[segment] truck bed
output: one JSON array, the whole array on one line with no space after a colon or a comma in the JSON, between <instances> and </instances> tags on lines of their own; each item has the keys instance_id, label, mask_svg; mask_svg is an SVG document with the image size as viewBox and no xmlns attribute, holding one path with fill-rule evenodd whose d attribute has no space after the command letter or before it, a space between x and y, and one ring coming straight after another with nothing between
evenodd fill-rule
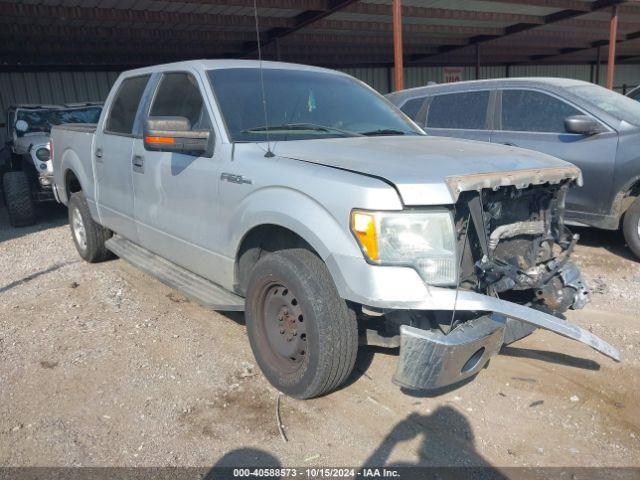
<instances>
[{"instance_id":1,"label":"truck bed","mask_svg":"<svg viewBox=\"0 0 640 480\"><path fill-rule=\"evenodd\" d=\"M93 179L93 167L92 163L94 135L97 129L97 124L75 124L55 125L51 131L51 139L53 154L54 187L58 193L58 201L66 205L69 200L65 188L65 173L69 168L77 176L87 199L91 201L94 190Z\"/></svg>"},{"instance_id":2,"label":"truck bed","mask_svg":"<svg viewBox=\"0 0 640 480\"><path fill-rule=\"evenodd\" d=\"M61 130L75 131L85 133L95 133L97 128L97 124L82 123L76 123L74 124L63 124L54 126L53 128Z\"/></svg>"}]
</instances>

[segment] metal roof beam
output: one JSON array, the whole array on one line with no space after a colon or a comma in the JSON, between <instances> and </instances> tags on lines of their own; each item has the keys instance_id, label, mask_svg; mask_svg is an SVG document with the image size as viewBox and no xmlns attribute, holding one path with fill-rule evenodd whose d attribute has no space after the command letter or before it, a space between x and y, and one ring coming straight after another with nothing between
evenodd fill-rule
<instances>
[{"instance_id":1,"label":"metal roof beam","mask_svg":"<svg viewBox=\"0 0 640 480\"><path fill-rule=\"evenodd\" d=\"M90 42L96 39L115 42L157 42L161 41L165 44L217 44L221 43L230 44L247 42L255 38L255 32L180 30L167 30L134 28L120 29L108 27L99 27L95 28L63 26L48 26L44 29L38 25L6 24L0 31L0 37L9 40L13 38L33 39L42 41L61 40L84 42ZM389 37L385 32L377 33L373 30L371 35L366 37L366 41L362 42L362 36L351 35L345 32L328 33L314 33L298 32L291 35L287 41L305 45L323 44L347 44L352 43L356 40L360 43L371 45L390 46ZM407 35L405 39L405 45L439 45L444 37L431 36ZM467 45L466 39L447 38L446 42ZM281 45L288 45L284 41Z\"/></svg>"},{"instance_id":2,"label":"metal roof beam","mask_svg":"<svg viewBox=\"0 0 640 480\"><path fill-rule=\"evenodd\" d=\"M83 41L89 41L97 39L104 40L120 40L125 42L136 41L145 41L179 43L241 43L255 37L254 32L210 31L192 31L132 28L122 29L107 27L99 27L95 28L62 26L48 26L44 29L41 25L5 24L0 31L0 37L15 38L49 39Z\"/></svg>"},{"instance_id":3,"label":"metal roof beam","mask_svg":"<svg viewBox=\"0 0 640 480\"><path fill-rule=\"evenodd\" d=\"M312 33L300 32L292 35L285 41L281 42L281 46L288 45L289 41L295 44L327 44L362 43L370 45L391 46L387 32L382 32L378 35L371 35L364 37L361 35L350 35L344 32L328 33ZM439 45L443 42L443 37L433 36L409 35L404 35L404 45ZM458 38L451 37L445 39L449 43L456 43L460 45L467 45L465 38Z\"/></svg>"},{"instance_id":4,"label":"metal roof beam","mask_svg":"<svg viewBox=\"0 0 640 480\"><path fill-rule=\"evenodd\" d=\"M246 27L250 28L254 26L254 20L252 16L238 15L202 14L126 9L73 7L27 4L0 2L0 16L3 23L12 23L13 19L24 18L39 20L47 19L64 24L74 21L93 22L114 22L114 28L130 28L130 23L148 24L154 26L162 25L171 26L179 25L217 27ZM296 24L293 19L277 17L266 17L261 19L261 24L271 28L290 27Z\"/></svg>"},{"instance_id":5,"label":"metal roof beam","mask_svg":"<svg viewBox=\"0 0 640 480\"><path fill-rule=\"evenodd\" d=\"M553 13L543 17L544 21L542 25L550 25L606 8L615 5L622 4L625 0L597 0L591 3L581 2L586 4L588 10L576 8L570 8ZM469 39L469 44L478 44L538 28L540 24L521 23L509 26L503 30L501 34L497 35L478 35ZM453 52L464 47L448 45L444 45L440 49L438 53L434 54L419 55L411 57L410 60L413 63L417 61L423 60L431 56L446 54ZM531 4L535 4L535 1L523 1L523 3ZM512 3L514 0L510 0L505 3ZM569 3L574 0L566 0ZM545 2L549 0L541 0Z\"/></svg>"},{"instance_id":6,"label":"metal roof beam","mask_svg":"<svg viewBox=\"0 0 640 480\"><path fill-rule=\"evenodd\" d=\"M403 32L405 36L412 33L436 33L451 36L483 35L499 37L503 32L502 28L478 26L440 25L421 24L403 23ZM392 32L392 22L383 22L339 20L323 20L316 23L313 28L328 30L372 31L381 32ZM446 36L441 40L446 41Z\"/></svg>"},{"instance_id":7,"label":"metal roof beam","mask_svg":"<svg viewBox=\"0 0 640 480\"><path fill-rule=\"evenodd\" d=\"M402 8L402 14L403 18L429 18L474 21L509 22L522 22L538 24L543 24L543 17L539 16L519 14L450 9L432 8L405 5ZM391 16L389 5L382 4L356 3L344 9L344 12L365 15Z\"/></svg>"},{"instance_id":8,"label":"metal roof beam","mask_svg":"<svg viewBox=\"0 0 640 480\"><path fill-rule=\"evenodd\" d=\"M588 3L580 0L479 0L482 1L488 1L493 3L508 4L522 5L538 7L559 9L566 10L573 10L589 12L590 8Z\"/></svg>"},{"instance_id":9,"label":"metal roof beam","mask_svg":"<svg viewBox=\"0 0 640 480\"><path fill-rule=\"evenodd\" d=\"M258 7L261 9L268 8L272 9L295 10L329 10L329 0L258 0ZM166 3L181 4L189 4L213 6L233 6L253 8L254 4L254 0L162 0Z\"/></svg>"},{"instance_id":10,"label":"metal roof beam","mask_svg":"<svg viewBox=\"0 0 640 480\"><path fill-rule=\"evenodd\" d=\"M292 19L292 24L283 28L272 28L266 31L266 39L255 42L247 44L242 56L246 56L251 54L258 50L258 46L264 47L277 41L323 19L328 16L358 1L359 0L328 0L327 8L320 10L306 10ZM260 24L264 26L264 18L260 18Z\"/></svg>"},{"instance_id":11,"label":"metal roof beam","mask_svg":"<svg viewBox=\"0 0 640 480\"><path fill-rule=\"evenodd\" d=\"M0 49L0 55L5 56L14 53L30 56L35 54L62 55L73 57L77 55L92 55L99 56L112 54L133 55L138 53L142 55L156 54L158 56L178 56L185 53L184 47L177 45L167 45L159 46L152 43L136 44L93 42L80 43L72 45L51 42L46 44L35 41L24 42L7 40L2 42ZM383 56L387 58L392 49L388 48L381 49L377 46L355 45L336 47L335 45L295 46L282 47L283 52L293 56L306 56L311 59L325 55L353 56L370 57ZM193 57L223 57L228 51L222 46L202 46L195 48L190 48L187 53Z\"/></svg>"},{"instance_id":12,"label":"metal roof beam","mask_svg":"<svg viewBox=\"0 0 640 480\"><path fill-rule=\"evenodd\" d=\"M574 53L581 52L585 52L595 48L609 45L609 39L602 39L591 42L588 46L580 48L564 48L559 50L555 53L546 55L536 55L529 57L528 61L536 62ZM628 34L622 35L622 38L618 37L616 44L622 43L640 38L640 31L636 31Z\"/></svg>"}]
</instances>

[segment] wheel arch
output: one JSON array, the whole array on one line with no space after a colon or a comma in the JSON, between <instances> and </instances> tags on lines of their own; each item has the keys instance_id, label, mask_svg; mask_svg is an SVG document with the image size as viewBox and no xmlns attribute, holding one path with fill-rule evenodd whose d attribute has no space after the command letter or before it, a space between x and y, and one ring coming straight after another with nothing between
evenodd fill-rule
<instances>
[{"instance_id":1,"label":"wheel arch","mask_svg":"<svg viewBox=\"0 0 640 480\"><path fill-rule=\"evenodd\" d=\"M313 239L309 241L293 230L277 223L264 223L254 226L245 233L240 242L236 253L234 273L235 283L235 289L242 295L246 294L246 289L249 277L255 265L265 252L273 252L293 248L306 248L322 259L321 255L312 243L318 244L317 240Z\"/></svg>"},{"instance_id":2,"label":"wheel arch","mask_svg":"<svg viewBox=\"0 0 640 480\"><path fill-rule=\"evenodd\" d=\"M89 202L93 204L93 193L91 189L91 185L93 180L91 170L87 171L83 162L73 150L67 148L61 156L60 163L60 169L61 175L56 173L54 167L54 176L61 202L67 204L72 194L82 190Z\"/></svg>"},{"instance_id":3,"label":"wheel arch","mask_svg":"<svg viewBox=\"0 0 640 480\"><path fill-rule=\"evenodd\" d=\"M331 212L313 197L294 189L279 187L269 187L260 189L245 197L229 216L233 221L228 222L229 229L225 235L228 240L225 250L234 261L233 278L231 283L238 293L243 294L249 268L254 264L247 259L259 260L254 251L246 256L250 246L255 249L259 239L264 239L265 243L258 252L263 251L265 246L270 249L305 245L324 261L335 281L341 277L335 266L327 259L334 254L357 256L361 254L353 236L349 233L349 210ZM339 221L342 216L345 221Z\"/></svg>"},{"instance_id":4,"label":"wheel arch","mask_svg":"<svg viewBox=\"0 0 640 480\"><path fill-rule=\"evenodd\" d=\"M70 195L83 190L82 185L76 174L72 168L67 168L64 174L64 192L67 198L70 198Z\"/></svg>"},{"instance_id":5,"label":"wheel arch","mask_svg":"<svg viewBox=\"0 0 640 480\"><path fill-rule=\"evenodd\" d=\"M633 204L636 198L640 197L640 175L636 175L625 182L615 195L612 206L612 216L617 219L618 224L631 205Z\"/></svg>"}]
</instances>

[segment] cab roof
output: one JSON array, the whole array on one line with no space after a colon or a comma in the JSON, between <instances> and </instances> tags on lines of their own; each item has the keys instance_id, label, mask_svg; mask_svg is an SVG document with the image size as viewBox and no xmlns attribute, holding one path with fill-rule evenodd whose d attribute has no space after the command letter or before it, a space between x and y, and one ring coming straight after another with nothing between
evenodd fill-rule
<instances>
[{"instance_id":1,"label":"cab roof","mask_svg":"<svg viewBox=\"0 0 640 480\"><path fill-rule=\"evenodd\" d=\"M127 76L142 74L147 74L151 73L192 68L204 70L247 68L282 69L312 71L337 74L348 75L335 70L307 65L283 62L234 59L199 59L156 65L127 71L123 74Z\"/></svg>"}]
</instances>

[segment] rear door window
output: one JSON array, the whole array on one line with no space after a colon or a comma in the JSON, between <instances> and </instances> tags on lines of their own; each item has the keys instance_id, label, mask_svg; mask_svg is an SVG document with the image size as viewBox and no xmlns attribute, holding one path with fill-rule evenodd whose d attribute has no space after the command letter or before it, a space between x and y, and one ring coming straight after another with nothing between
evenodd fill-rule
<instances>
[{"instance_id":1,"label":"rear door window","mask_svg":"<svg viewBox=\"0 0 640 480\"><path fill-rule=\"evenodd\" d=\"M566 117L581 114L581 112L567 103L557 98L542 92L529 90L503 90L502 95L501 122L501 130L508 131L562 133L566 132L564 121Z\"/></svg>"},{"instance_id":2,"label":"rear door window","mask_svg":"<svg viewBox=\"0 0 640 480\"><path fill-rule=\"evenodd\" d=\"M125 79L120 86L112 103L106 123L105 132L110 133L128 135L132 135L134 123L141 99L149 79L151 75L145 75Z\"/></svg>"},{"instance_id":3,"label":"rear door window","mask_svg":"<svg viewBox=\"0 0 640 480\"><path fill-rule=\"evenodd\" d=\"M426 127L431 128L462 129L486 130L487 111L490 93L489 91L478 91L476 92L467 92L447 94L440 95L433 97L428 109Z\"/></svg>"},{"instance_id":4,"label":"rear door window","mask_svg":"<svg viewBox=\"0 0 640 480\"><path fill-rule=\"evenodd\" d=\"M177 72L164 74L161 81L151 107L150 116L180 116L188 119L192 129L197 130L210 128L209 118L204 103L197 81L193 75L183 72Z\"/></svg>"}]
</instances>

